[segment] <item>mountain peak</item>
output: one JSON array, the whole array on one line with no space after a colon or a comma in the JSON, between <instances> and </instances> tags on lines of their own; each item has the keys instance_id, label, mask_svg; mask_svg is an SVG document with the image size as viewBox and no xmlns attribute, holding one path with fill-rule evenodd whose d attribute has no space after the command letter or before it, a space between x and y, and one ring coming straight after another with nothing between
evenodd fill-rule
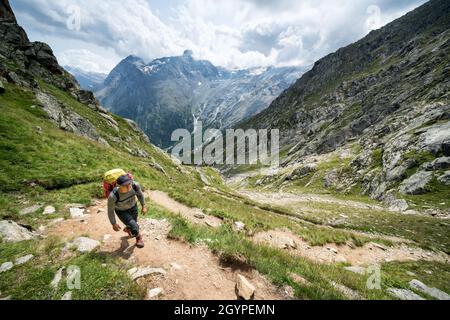
<instances>
[{"instance_id":1,"label":"mountain peak","mask_svg":"<svg viewBox=\"0 0 450 320\"><path fill-rule=\"evenodd\" d=\"M183 52L183 56L193 56L193 51L191 50L186 50Z\"/></svg>"},{"instance_id":2,"label":"mountain peak","mask_svg":"<svg viewBox=\"0 0 450 320\"><path fill-rule=\"evenodd\" d=\"M3 22L8 22L17 23L15 16L11 8L8 0L0 0L1 1L0 10L0 21Z\"/></svg>"}]
</instances>

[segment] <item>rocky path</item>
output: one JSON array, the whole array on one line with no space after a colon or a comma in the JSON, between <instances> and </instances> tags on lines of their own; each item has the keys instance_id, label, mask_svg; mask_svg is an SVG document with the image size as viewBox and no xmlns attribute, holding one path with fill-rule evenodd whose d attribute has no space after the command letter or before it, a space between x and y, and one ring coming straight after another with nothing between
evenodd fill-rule
<instances>
[{"instance_id":1,"label":"rocky path","mask_svg":"<svg viewBox=\"0 0 450 320\"><path fill-rule=\"evenodd\" d=\"M211 253L207 247L203 245L192 246L184 242L168 239L167 235L171 228L170 224L167 220L141 219L140 222L145 243L145 249L137 249L134 244L134 239L130 239L121 231L116 233L112 229L106 214L106 201L103 200L86 209L87 214L76 219L66 220L47 229L47 235L56 235L68 241L76 237L85 236L100 242L99 252L116 256L130 265L130 274L134 276L139 272L151 272L146 276L136 278L137 282L148 289L147 299L184 299L188 300L209 299L237 299L236 286L242 274L255 288L254 298L259 300L287 298L281 289L275 287L255 270L243 270L236 266L222 265L218 257ZM188 218L197 220L201 223L218 222L206 216L201 219L194 217L201 212L186 207L169 198L165 193L154 191L147 194L152 200L170 210ZM149 268L160 268L155 271Z\"/></svg>"}]
</instances>

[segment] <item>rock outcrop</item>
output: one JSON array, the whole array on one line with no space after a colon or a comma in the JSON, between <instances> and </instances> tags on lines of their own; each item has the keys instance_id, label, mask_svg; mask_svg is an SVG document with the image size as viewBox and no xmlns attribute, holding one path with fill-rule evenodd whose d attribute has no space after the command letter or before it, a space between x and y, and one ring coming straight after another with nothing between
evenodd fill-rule
<instances>
[{"instance_id":1,"label":"rock outcrop","mask_svg":"<svg viewBox=\"0 0 450 320\"><path fill-rule=\"evenodd\" d=\"M0 238L5 242L17 242L34 239L38 236L35 232L33 232L22 226L13 221L8 221L4 220L0 222Z\"/></svg>"}]
</instances>

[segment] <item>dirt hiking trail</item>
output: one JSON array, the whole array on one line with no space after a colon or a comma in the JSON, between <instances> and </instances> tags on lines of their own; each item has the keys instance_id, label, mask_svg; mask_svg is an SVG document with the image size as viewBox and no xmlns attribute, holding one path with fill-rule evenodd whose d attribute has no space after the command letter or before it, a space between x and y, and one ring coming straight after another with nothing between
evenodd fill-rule
<instances>
[{"instance_id":1,"label":"dirt hiking trail","mask_svg":"<svg viewBox=\"0 0 450 320\"><path fill-rule=\"evenodd\" d=\"M245 276L256 289L255 294L255 300L267 300L288 299L283 289L274 286L255 270L249 269L241 269L240 266L222 264L218 257L211 253L209 249L204 245L193 246L180 241L168 239L167 235L171 228L170 222L163 220L145 219L141 217L139 222L145 243L145 248L139 249L135 247L135 239L129 239L123 231L115 232L112 229L106 213L106 200L97 200L95 205L86 209L87 214L83 218L66 220L49 228L47 234L58 236L66 240L70 240L76 237L85 236L101 242L99 252L109 254L124 260L130 265L130 269L134 267L144 267L163 268L167 274L150 275L144 278L137 279L138 283L148 289L162 288L165 293L158 298L170 300L178 299L183 300L236 300L235 286L238 274ZM145 194L152 200L175 212L192 217L200 212L184 206L171 199L163 193L155 191ZM205 219L197 219L203 223L213 221L206 217Z\"/></svg>"}]
</instances>

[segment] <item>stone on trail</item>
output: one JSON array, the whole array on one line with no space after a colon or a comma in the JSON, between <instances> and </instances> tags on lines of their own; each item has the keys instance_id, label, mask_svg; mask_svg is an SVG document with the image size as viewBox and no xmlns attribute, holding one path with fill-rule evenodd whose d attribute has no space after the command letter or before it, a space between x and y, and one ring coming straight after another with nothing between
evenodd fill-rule
<instances>
[{"instance_id":1,"label":"stone on trail","mask_svg":"<svg viewBox=\"0 0 450 320\"><path fill-rule=\"evenodd\" d=\"M28 254L28 255L21 257L17 259L16 258L15 264L17 265L21 265L26 263L35 257L31 254Z\"/></svg>"},{"instance_id":2,"label":"stone on trail","mask_svg":"<svg viewBox=\"0 0 450 320\"><path fill-rule=\"evenodd\" d=\"M85 209L76 207L72 207L69 209L70 213L72 219L80 218L84 216L84 210Z\"/></svg>"},{"instance_id":3,"label":"stone on trail","mask_svg":"<svg viewBox=\"0 0 450 320\"><path fill-rule=\"evenodd\" d=\"M46 206L43 212L44 215L47 215L55 213L56 211L55 207L51 206Z\"/></svg>"},{"instance_id":4,"label":"stone on trail","mask_svg":"<svg viewBox=\"0 0 450 320\"><path fill-rule=\"evenodd\" d=\"M31 232L26 228L12 221L2 220L4 221L0 221L0 238L2 238L4 242L18 242L26 240L30 240L36 238L38 234Z\"/></svg>"},{"instance_id":5,"label":"stone on trail","mask_svg":"<svg viewBox=\"0 0 450 320\"><path fill-rule=\"evenodd\" d=\"M40 205L33 205L33 206L25 208L21 210L20 210L19 214L21 215L25 215L29 214L34 213L39 210L42 206Z\"/></svg>"},{"instance_id":6,"label":"stone on trail","mask_svg":"<svg viewBox=\"0 0 450 320\"><path fill-rule=\"evenodd\" d=\"M410 287L417 290L422 292L436 299L441 300L450 300L450 295L436 288L431 288L426 285L418 280L414 279L409 282Z\"/></svg>"},{"instance_id":7,"label":"stone on trail","mask_svg":"<svg viewBox=\"0 0 450 320\"><path fill-rule=\"evenodd\" d=\"M86 237L77 237L72 243L72 245L76 246L78 251L82 253L89 252L93 251L93 250L99 246L100 246L100 242L96 240L91 239Z\"/></svg>"},{"instance_id":8,"label":"stone on trail","mask_svg":"<svg viewBox=\"0 0 450 320\"><path fill-rule=\"evenodd\" d=\"M148 292L147 297L148 295L148 299L152 299L156 298L164 293L164 290L161 288L152 288L154 289L149 289Z\"/></svg>"},{"instance_id":9,"label":"stone on trail","mask_svg":"<svg viewBox=\"0 0 450 320\"><path fill-rule=\"evenodd\" d=\"M388 288L390 289L386 290L394 296L401 300L425 300L424 298L418 295L412 291L411 290L394 288Z\"/></svg>"},{"instance_id":10,"label":"stone on trail","mask_svg":"<svg viewBox=\"0 0 450 320\"><path fill-rule=\"evenodd\" d=\"M128 269L128 273L134 281L142 277L144 277L148 275L155 274L165 275L166 273L166 271L165 270L161 268L144 267L140 268L133 268L129 270Z\"/></svg>"},{"instance_id":11,"label":"stone on trail","mask_svg":"<svg viewBox=\"0 0 450 320\"><path fill-rule=\"evenodd\" d=\"M236 289L237 295L241 298L245 300L253 300L256 289L244 276L238 274L237 278Z\"/></svg>"},{"instance_id":12,"label":"stone on trail","mask_svg":"<svg viewBox=\"0 0 450 320\"><path fill-rule=\"evenodd\" d=\"M3 263L0 267L0 273L2 273L8 271L12 269L14 265L12 262L7 262Z\"/></svg>"}]
</instances>

